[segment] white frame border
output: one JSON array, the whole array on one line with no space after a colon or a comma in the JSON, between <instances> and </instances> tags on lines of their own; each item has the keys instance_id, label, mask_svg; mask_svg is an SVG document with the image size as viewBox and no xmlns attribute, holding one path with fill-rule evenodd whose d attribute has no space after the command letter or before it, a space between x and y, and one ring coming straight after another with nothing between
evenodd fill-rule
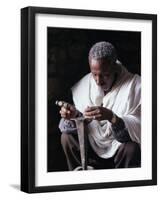
<instances>
[{"instance_id":1,"label":"white frame border","mask_svg":"<svg viewBox=\"0 0 161 200\"><path fill-rule=\"evenodd\" d=\"M73 184L96 183L141 180L152 180L152 20L144 20L113 18L93 17L57 15L51 14L36 14L35 23L35 56L35 75L36 73L35 82L35 123L35 186L45 186L64 185ZM47 27L79 28L111 30L137 31L141 31L141 68L142 80L141 84L142 90L142 111L142 129L141 133L142 143L142 168L124 169L96 170L90 171L66 172L53 172L47 173L47 101L47 31Z\"/></svg>"}]
</instances>

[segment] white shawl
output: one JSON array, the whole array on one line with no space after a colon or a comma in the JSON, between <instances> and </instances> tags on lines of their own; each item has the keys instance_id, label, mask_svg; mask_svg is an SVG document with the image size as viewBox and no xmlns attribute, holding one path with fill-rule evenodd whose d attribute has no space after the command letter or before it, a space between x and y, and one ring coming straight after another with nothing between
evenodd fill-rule
<instances>
[{"instance_id":1,"label":"white shawl","mask_svg":"<svg viewBox=\"0 0 161 200\"><path fill-rule=\"evenodd\" d=\"M118 64L118 67L121 67L121 72L118 77L116 82L110 91L104 97L104 94L100 87L95 82L91 73L88 74L72 87L73 100L76 107L79 111L83 113L87 106L99 106L103 104L103 107L110 109L118 116L122 118L132 140L140 144L141 136L141 115L140 117L141 109L141 79L139 75L129 73L121 64ZM111 123L106 120L100 121L94 120L88 124L88 133L89 141L93 149L97 155L103 158L109 158L113 156L117 150L121 143L116 140L112 134L111 130Z\"/></svg>"}]
</instances>

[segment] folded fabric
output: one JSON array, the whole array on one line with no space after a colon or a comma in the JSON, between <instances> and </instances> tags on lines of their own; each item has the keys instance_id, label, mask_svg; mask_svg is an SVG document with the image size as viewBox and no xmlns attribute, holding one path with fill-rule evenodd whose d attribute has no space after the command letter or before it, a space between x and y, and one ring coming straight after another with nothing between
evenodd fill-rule
<instances>
[{"instance_id":1,"label":"folded fabric","mask_svg":"<svg viewBox=\"0 0 161 200\"><path fill-rule=\"evenodd\" d=\"M70 134L71 133L77 133L77 129L76 126L75 121L71 120L68 120L63 118L60 120L59 127L60 131L64 133Z\"/></svg>"}]
</instances>

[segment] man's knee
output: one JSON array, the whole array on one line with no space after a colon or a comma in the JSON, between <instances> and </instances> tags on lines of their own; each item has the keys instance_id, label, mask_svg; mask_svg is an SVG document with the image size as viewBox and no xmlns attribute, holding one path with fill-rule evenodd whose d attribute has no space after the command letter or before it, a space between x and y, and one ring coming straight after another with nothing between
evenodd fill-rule
<instances>
[{"instance_id":1,"label":"man's knee","mask_svg":"<svg viewBox=\"0 0 161 200\"><path fill-rule=\"evenodd\" d=\"M139 144L138 144L134 142L126 142L128 143L123 143L119 148L115 157L114 161L116 165L116 168L129 167L140 167L141 159L141 152Z\"/></svg>"},{"instance_id":2,"label":"man's knee","mask_svg":"<svg viewBox=\"0 0 161 200\"><path fill-rule=\"evenodd\" d=\"M128 167L140 167L141 163L141 152L139 144L138 144L134 142L128 142L125 144L124 155L126 158L126 163Z\"/></svg>"},{"instance_id":3,"label":"man's knee","mask_svg":"<svg viewBox=\"0 0 161 200\"><path fill-rule=\"evenodd\" d=\"M124 144L124 152L128 157L132 158L136 156L137 156L139 160L140 157L140 153L141 153L140 151L140 147L138 143L134 142L128 142Z\"/></svg>"}]
</instances>

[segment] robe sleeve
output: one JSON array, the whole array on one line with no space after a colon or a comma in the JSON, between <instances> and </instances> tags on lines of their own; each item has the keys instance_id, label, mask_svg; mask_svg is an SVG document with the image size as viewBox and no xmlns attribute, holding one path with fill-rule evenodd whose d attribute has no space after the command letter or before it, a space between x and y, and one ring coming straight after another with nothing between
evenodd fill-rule
<instances>
[{"instance_id":1,"label":"robe sleeve","mask_svg":"<svg viewBox=\"0 0 161 200\"><path fill-rule=\"evenodd\" d=\"M127 111L126 113L122 118L129 133L131 140L140 144L141 142L141 89L140 78L141 77L137 76L136 77L133 84L131 88L131 93L130 91L127 103Z\"/></svg>"},{"instance_id":2,"label":"robe sleeve","mask_svg":"<svg viewBox=\"0 0 161 200\"><path fill-rule=\"evenodd\" d=\"M128 131L123 120L120 118L118 122L116 124L112 125L112 132L116 140L120 142L120 143L124 143L125 142L131 141L131 139L129 135Z\"/></svg>"}]
</instances>

